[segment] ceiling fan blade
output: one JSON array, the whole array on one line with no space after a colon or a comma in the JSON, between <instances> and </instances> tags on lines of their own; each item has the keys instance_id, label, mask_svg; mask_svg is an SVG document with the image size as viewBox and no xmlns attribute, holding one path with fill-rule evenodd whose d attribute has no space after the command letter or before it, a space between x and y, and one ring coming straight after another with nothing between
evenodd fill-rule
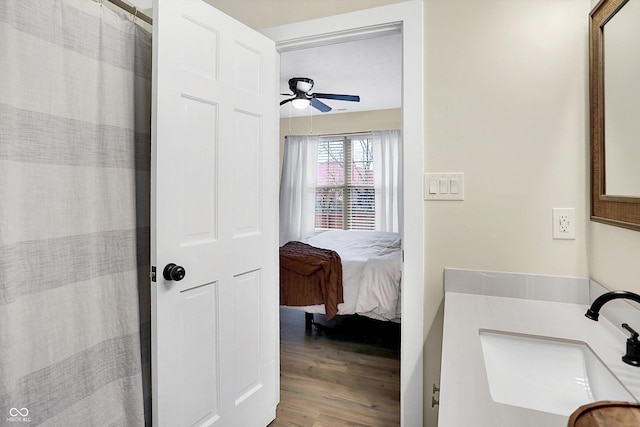
<instances>
[{"instance_id":1,"label":"ceiling fan blade","mask_svg":"<svg viewBox=\"0 0 640 427\"><path fill-rule=\"evenodd\" d=\"M360 97L355 95L334 94L324 93L315 93L311 95L315 98L331 99L338 100L356 102L360 102Z\"/></svg>"},{"instance_id":2,"label":"ceiling fan blade","mask_svg":"<svg viewBox=\"0 0 640 427\"><path fill-rule=\"evenodd\" d=\"M311 98L311 105L315 108L322 112L326 112L331 111L331 107L330 107L326 104L320 101L315 98Z\"/></svg>"},{"instance_id":3,"label":"ceiling fan blade","mask_svg":"<svg viewBox=\"0 0 640 427\"><path fill-rule=\"evenodd\" d=\"M284 105L286 103L294 100L295 98L296 100L295 96L294 98L290 98L282 101L281 100L280 105Z\"/></svg>"}]
</instances>

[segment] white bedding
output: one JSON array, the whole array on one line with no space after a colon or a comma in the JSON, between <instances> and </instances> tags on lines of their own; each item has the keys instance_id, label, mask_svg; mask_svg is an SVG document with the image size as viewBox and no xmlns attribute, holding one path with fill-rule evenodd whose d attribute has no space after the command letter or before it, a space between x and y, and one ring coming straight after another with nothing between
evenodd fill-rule
<instances>
[{"instance_id":1,"label":"white bedding","mask_svg":"<svg viewBox=\"0 0 640 427\"><path fill-rule=\"evenodd\" d=\"M380 320L390 320L399 321L400 317L399 306L399 298L401 278L401 239L398 233L371 231L334 230L321 233L304 241L310 245L336 251L341 257L343 272L343 289L344 303L338 304L338 314L357 314ZM325 314L324 304L304 307L291 307L309 312Z\"/></svg>"}]
</instances>

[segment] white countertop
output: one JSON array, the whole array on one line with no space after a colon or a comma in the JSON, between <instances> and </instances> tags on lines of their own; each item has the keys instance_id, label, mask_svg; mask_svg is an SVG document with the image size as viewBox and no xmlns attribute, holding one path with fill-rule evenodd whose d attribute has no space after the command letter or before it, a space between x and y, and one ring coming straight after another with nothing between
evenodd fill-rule
<instances>
[{"instance_id":1,"label":"white countertop","mask_svg":"<svg viewBox=\"0 0 640 427\"><path fill-rule=\"evenodd\" d=\"M637 400L640 398L640 369L623 363L620 358L624 354L627 336L602 316L598 322L587 319L584 315L589 305L577 303L550 301L447 291L445 297L443 345L439 406L439 427L483 426L490 427L512 426L551 427L563 427L567 425L568 417L494 402L491 397L484 363L479 331L483 329L585 342Z\"/></svg>"}]
</instances>

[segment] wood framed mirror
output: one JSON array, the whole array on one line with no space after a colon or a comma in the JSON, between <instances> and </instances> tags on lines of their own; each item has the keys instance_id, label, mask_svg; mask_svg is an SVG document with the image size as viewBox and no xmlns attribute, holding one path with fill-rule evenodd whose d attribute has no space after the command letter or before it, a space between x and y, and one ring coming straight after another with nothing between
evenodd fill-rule
<instances>
[{"instance_id":1,"label":"wood framed mirror","mask_svg":"<svg viewBox=\"0 0 640 427\"><path fill-rule=\"evenodd\" d=\"M640 231L640 180L637 174L640 169L640 159L635 153L640 152L640 127L634 124L632 120L624 120L628 115L635 116L635 122L640 123L640 97L634 95L634 88L640 88L640 62L621 65L614 57L624 58L628 55L614 53L618 48L611 43L617 43L625 49L640 49L640 39L636 37L637 29L630 38L627 28L620 31L611 25L614 21L618 27L631 20L635 20L633 27L640 28L640 20L635 17L640 9L639 0L601 0L590 13L590 136L591 168L591 220ZM620 159L631 167L634 175L628 176L623 170L624 165L615 163L615 159ZM622 101L618 100L618 94L624 94L628 98ZM636 75L634 81L630 82L624 77ZM613 184L616 179L625 185L620 186ZM625 43L616 42L624 36ZM610 55L605 59L605 48ZM634 72L634 67L639 67L639 72ZM632 38L639 44L632 45ZM605 44L605 28L608 38ZM614 141L623 145L612 145ZM630 184L634 188L624 188ZM621 181L616 175L622 176Z\"/></svg>"}]
</instances>

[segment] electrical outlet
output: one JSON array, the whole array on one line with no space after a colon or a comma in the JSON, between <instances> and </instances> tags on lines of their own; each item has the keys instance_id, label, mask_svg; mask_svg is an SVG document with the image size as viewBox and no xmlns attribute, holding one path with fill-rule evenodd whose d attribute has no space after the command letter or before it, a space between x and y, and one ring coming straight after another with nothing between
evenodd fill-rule
<instances>
[{"instance_id":1,"label":"electrical outlet","mask_svg":"<svg viewBox=\"0 0 640 427\"><path fill-rule=\"evenodd\" d=\"M553 208L553 239L575 239L575 208Z\"/></svg>"},{"instance_id":2,"label":"electrical outlet","mask_svg":"<svg viewBox=\"0 0 640 427\"><path fill-rule=\"evenodd\" d=\"M569 216L565 214L561 214L559 218L559 232L562 233L569 233L570 227L570 225Z\"/></svg>"}]
</instances>

